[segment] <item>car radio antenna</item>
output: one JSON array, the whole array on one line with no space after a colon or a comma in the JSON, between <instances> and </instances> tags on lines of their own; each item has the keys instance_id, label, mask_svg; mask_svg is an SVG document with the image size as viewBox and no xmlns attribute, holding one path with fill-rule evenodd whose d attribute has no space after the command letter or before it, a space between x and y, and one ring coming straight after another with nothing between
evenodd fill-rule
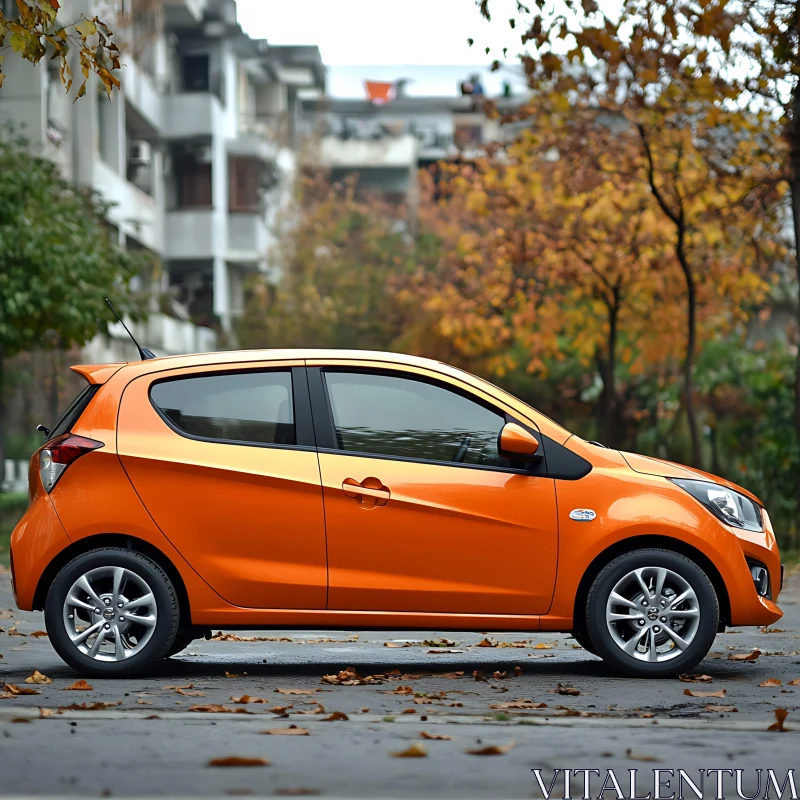
<instances>
[{"instance_id":1,"label":"car radio antenna","mask_svg":"<svg viewBox=\"0 0 800 800\"><path fill-rule=\"evenodd\" d=\"M105 297L105 301L119 321L136 347L142 361L158 358L149 349L141 347L126 324L109 299Z\"/></svg>"}]
</instances>

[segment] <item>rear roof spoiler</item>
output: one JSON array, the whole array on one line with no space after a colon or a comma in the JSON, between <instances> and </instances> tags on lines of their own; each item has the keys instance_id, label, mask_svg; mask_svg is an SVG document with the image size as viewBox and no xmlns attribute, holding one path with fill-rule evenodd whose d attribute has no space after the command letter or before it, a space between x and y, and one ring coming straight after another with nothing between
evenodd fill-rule
<instances>
[{"instance_id":1,"label":"rear roof spoiler","mask_svg":"<svg viewBox=\"0 0 800 800\"><path fill-rule=\"evenodd\" d=\"M89 365L76 365L71 367L71 370L80 375L91 385L101 385L108 381L121 368L126 364L120 363Z\"/></svg>"}]
</instances>

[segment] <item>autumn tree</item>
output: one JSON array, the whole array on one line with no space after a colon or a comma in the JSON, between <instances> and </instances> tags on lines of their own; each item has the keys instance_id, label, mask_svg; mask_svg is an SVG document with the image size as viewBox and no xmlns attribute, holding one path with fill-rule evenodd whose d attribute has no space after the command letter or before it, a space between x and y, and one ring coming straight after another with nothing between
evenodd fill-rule
<instances>
[{"instance_id":1,"label":"autumn tree","mask_svg":"<svg viewBox=\"0 0 800 800\"><path fill-rule=\"evenodd\" d=\"M277 232L277 247L268 255L279 278L277 283L259 276L249 288L247 308L238 330L240 340L248 347L335 347L365 349L389 349L401 328L401 320L393 300L396 280L409 268L408 260L412 245L399 210L374 198L358 196L354 177L337 185L324 170L304 169L296 190L295 200L284 213Z\"/></svg>"},{"instance_id":2,"label":"autumn tree","mask_svg":"<svg viewBox=\"0 0 800 800\"><path fill-rule=\"evenodd\" d=\"M119 51L107 24L97 16L89 17L82 14L66 19L68 11L62 9L59 0L16 0L17 17L5 17L0 9L0 88L5 77L2 69L5 49L36 65L46 56L59 61L61 79L67 92L73 86L73 66L77 65L81 74L75 98L84 96L89 76L92 72L100 79L109 95L114 88L119 88L119 81L114 72L120 68ZM70 56L75 53L75 62Z\"/></svg>"},{"instance_id":3,"label":"autumn tree","mask_svg":"<svg viewBox=\"0 0 800 800\"><path fill-rule=\"evenodd\" d=\"M131 308L127 286L129 279L153 268L145 255L123 250L112 237L104 221L108 208L95 194L81 190L62 178L53 162L31 154L18 143L0 140L0 423L3 419L3 362L21 352L38 348L80 346L104 329L113 318L104 300L110 296L122 311ZM5 431L0 428L0 464Z\"/></svg>"},{"instance_id":4,"label":"autumn tree","mask_svg":"<svg viewBox=\"0 0 800 800\"><path fill-rule=\"evenodd\" d=\"M735 170L716 177L690 141L659 138L660 148L651 151L655 171L675 177L672 183L656 184L663 203L674 203L684 239L678 238L651 186L637 128L618 125L614 117L570 110L530 121L530 127L515 141L472 163L440 167L436 183L427 192L421 221L442 239L439 268L419 278L427 309L437 314L433 329L452 341L456 357L501 376L521 364L531 372L544 372L568 353L587 368L596 365L604 383L598 419L606 441L616 445L618 416L616 379L621 337L624 366L630 372L643 372L653 364L671 363L685 336L679 309L684 300L680 277L685 265L692 280L691 334L692 353L701 334L712 335L743 321L768 288L765 279L777 256L775 199L753 188L752 180ZM675 251L681 241L686 264L682 265Z\"/></svg>"},{"instance_id":5,"label":"autumn tree","mask_svg":"<svg viewBox=\"0 0 800 800\"><path fill-rule=\"evenodd\" d=\"M665 224L672 228L674 256L683 276L686 298L686 329L683 370L683 400L692 441L692 461L700 466L702 460L701 443L694 401L693 379L697 344L697 277L695 262L688 251L693 239L686 227L685 203L691 196L680 183L686 157L709 156L709 176L716 181L733 168L728 158L718 156L721 132L736 142L758 127L762 132L760 154L737 166L741 177L744 168L775 186L781 149L767 146L772 118L767 108L744 107L741 102L742 85L732 60L740 50L736 33L746 21L738 4L727 4L724 0L676 5L665 0L627 0L607 12L593 0L543 0L529 7L518 1L519 17L509 21L514 29L520 31L522 63L532 89L531 108L579 111L587 108L618 117L624 127L639 134L642 167L636 169L656 199ZM481 0L481 11L488 19L491 15L491 1ZM755 202L752 189L740 196L741 202Z\"/></svg>"}]
</instances>

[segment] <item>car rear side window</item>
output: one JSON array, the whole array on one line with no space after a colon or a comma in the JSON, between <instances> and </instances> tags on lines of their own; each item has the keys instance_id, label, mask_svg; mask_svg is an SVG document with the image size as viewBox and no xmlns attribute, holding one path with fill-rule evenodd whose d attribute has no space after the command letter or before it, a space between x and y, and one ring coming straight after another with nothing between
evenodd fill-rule
<instances>
[{"instance_id":1,"label":"car rear side window","mask_svg":"<svg viewBox=\"0 0 800 800\"><path fill-rule=\"evenodd\" d=\"M291 371L271 371L230 373L166 380L154 384L150 391L151 400L167 421L180 432L195 438L235 443L294 445L296 441Z\"/></svg>"},{"instance_id":2,"label":"car rear side window","mask_svg":"<svg viewBox=\"0 0 800 800\"><path fill-rule=\"evenodd\" d=\"M505 422L503 415L458 393L429 382L390 374L325 371L325 377L338 446L340 450L441 462L503 467L510 467L510 462L500 456L498 450L498 436Z\"/></svg>"}]
</instances>

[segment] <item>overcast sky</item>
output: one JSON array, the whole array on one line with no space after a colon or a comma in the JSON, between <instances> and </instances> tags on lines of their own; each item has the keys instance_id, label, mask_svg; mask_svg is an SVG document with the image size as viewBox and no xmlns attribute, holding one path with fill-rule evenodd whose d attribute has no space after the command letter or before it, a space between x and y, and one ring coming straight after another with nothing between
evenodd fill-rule
<instances>
[{"instance_id":1,"label":"overcast sky","mask_svg":"<svg viewBox=\"0 0 800 800\"><path fill-rule=\"evenodd\" d=\"M515 15L516 0L491 0L492 22L488 23L481 17L474 0L317 0L237 0L239 20L247 34L255 38L264 38L274 44L315 44L319 46L323 60L327 65L415 65L470 65L488 63L494 58L502 58L501 48L509 47L509 58L519 50L519 31L510 30L508 19ZM475 45L469 48L467 38L475 39ZM484 48L489 45L493 51L487 56Z\"/></svg>"}]
</instances>

